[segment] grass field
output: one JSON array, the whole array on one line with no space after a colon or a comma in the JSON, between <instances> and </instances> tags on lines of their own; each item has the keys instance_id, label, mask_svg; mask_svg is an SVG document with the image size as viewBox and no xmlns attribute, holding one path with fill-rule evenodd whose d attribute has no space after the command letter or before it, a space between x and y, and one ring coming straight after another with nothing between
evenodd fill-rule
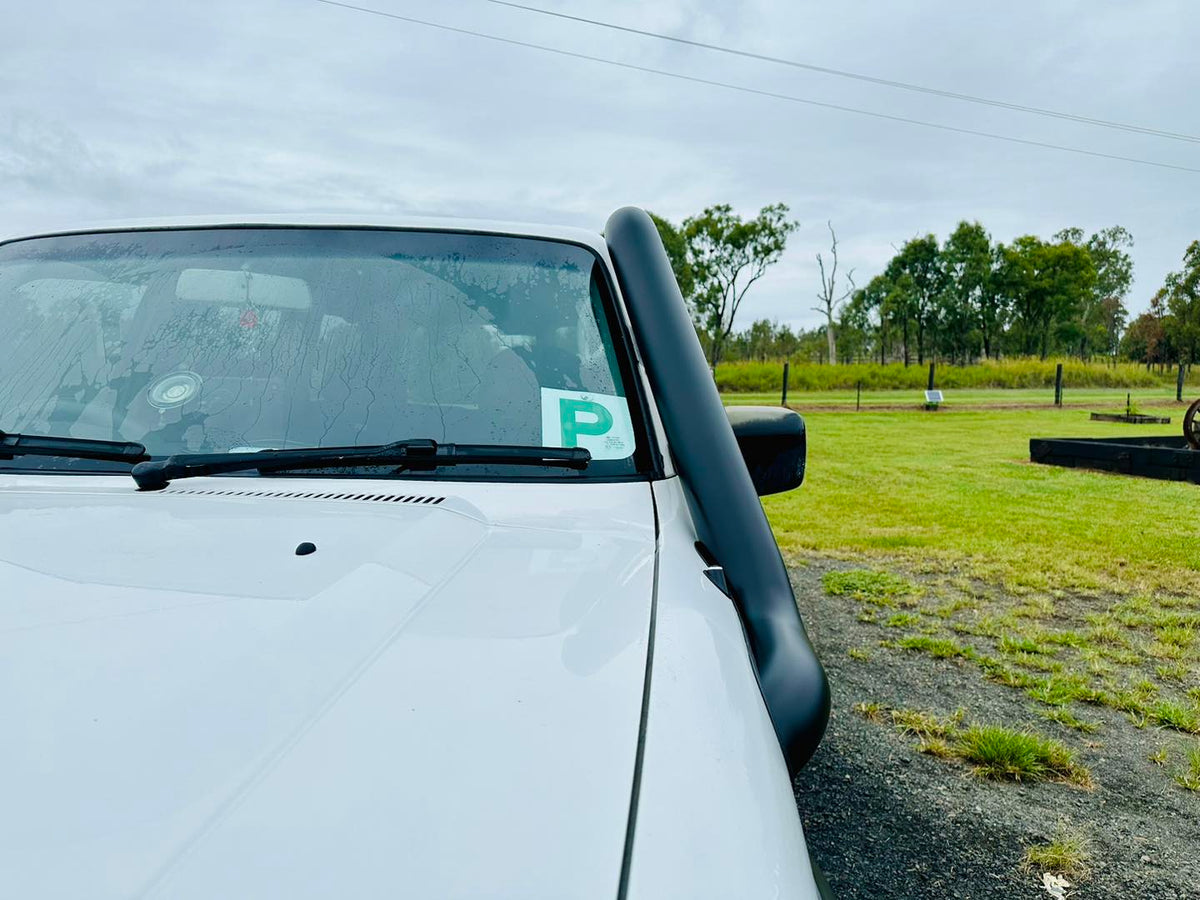
<instances>
[{"instance_id":1,"label":"grass field","mask_svg":"<svg viewBox=\"0 0 1200 900\"><path fill-rule=\"evenodd\" d=\"M1181 591L1200 589L1200 487L1030 464L1028 442L1031 437L1102 436L1177 433L1178 425L1136 426L1089 421L1086 411L1071 409L1003 409L955 411L951 408L935 412L808 412L809 466L804 488L764 502L782 549L897 559L911 565L953 567L959 574L999 581L1009 588L1046 590ZM1179 421L1179 405L1143 403L1142 412L1164 412Z\"/></svg>"}]
</instances>

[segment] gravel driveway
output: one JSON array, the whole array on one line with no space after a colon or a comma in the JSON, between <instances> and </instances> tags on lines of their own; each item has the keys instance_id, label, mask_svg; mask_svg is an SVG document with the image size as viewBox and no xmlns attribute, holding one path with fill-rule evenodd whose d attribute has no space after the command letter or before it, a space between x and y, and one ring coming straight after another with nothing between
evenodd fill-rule
<instances>
[{"instance_id":1,"label":"gravel driveway","mask_svg":"<svg viewBox=\"0 0 1200 900\"><path fill-rule=\"evenodd\" d=\"M1071 888L1066 896L1176 900L1200 896L1200 796L1180 789L1146 758L1155 742L1154 728L1138 730L1113 710L1096 710L1103 729L1090 738L1036 718L1022 692L986 682L973 665L894 650L874 649L867 660L850 658L848 649L879 644L880 626L858 621L853 604L823 594L822 573L852 566L816 560L791 570L804 619L830 677L834 707L827 735L816 756L795 780L797 801L812 852L840 898L1048 898L1041 872L1020 869L1025 847L1049 839L1060 820L1086 832L1093 842L1090 876ZM1095 777L1094 791L1058 783L1013 784L980 781L961 766L918 753L914 740L900 734L885 721L870 721L852 709L859 701L947 714L963 707L972 720L1032 727L1073 747Z\"/></svg>"}]
</instances>

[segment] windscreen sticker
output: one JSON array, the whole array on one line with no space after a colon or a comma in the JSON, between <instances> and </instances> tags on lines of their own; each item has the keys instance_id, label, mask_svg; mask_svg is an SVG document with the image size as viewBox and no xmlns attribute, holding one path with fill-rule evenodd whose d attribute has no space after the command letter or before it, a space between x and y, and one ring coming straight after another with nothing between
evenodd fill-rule
<instances>
[{"instance_id":1,"label":"windscreen sticker","mask_svg":"<svg viewBox=\"0 0 1200 900\"><path fill-rule=\"evenodd\" d=\"M541 392L542 437L544 446L557 447L582 447L589 450L594 459L621 459L632 455L635 445L631 416L625 398L614 395L568 391L542 387Z\"/></svg>"}]
</instances>

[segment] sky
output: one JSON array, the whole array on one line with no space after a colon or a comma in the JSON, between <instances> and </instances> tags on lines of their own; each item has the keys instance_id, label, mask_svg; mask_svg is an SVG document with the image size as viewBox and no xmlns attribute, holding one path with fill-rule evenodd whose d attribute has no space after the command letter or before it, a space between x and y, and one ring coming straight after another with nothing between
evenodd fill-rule
<instances>
[{"instance_id":1,"label":"sky","mask_svg":"<svg viewBox=\"0 0 1200 900\"><path fill-rule=\"evenodd\" d=\"M309 0L42 0L9 9L0 32L0 234L113 219L183 215L312 212L442 215L572 225L599 231L613 209L635 203L676 221L722 202L751 217L766 203L784 202L800 225L783 258L746 298L738 327L760 317L803 328L818 325L816 252L828 253L828 221L837 229L841 266L864 284L906 239L931 232L943 238L963 219L981 221L998 241L1077 225L1089 232L1120 223L1134 234L1135 285L1127 304L1139 312L1200 232L1200 174L999 141L782 100L505 44ZM1011 2L992 4L913 0L902 3L675 0L521 0L528 5L808 63L1030 106L1199 136L1200 5L1191 0ZM557 19L480 0L352 0L358 6L630 64L856 109L1200 170L1200 143L1108 129L886 87Z\"/></svg>"}]
</instances>

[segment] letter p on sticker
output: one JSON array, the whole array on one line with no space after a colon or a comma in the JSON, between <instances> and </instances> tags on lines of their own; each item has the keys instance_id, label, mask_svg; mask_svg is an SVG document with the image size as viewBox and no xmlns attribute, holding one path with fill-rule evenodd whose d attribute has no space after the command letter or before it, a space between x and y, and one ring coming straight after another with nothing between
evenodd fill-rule
<instances>
[{"instance_id":1,"label":"letter p on sticker","mask_svg":"<svg viewBox=\"0 0 1200 900\"><path fill-rule=\"evenodd\" d=\"M559 407L563 442L563 446L574 447L579 445L578 435L603 435L613 427L613 416L605 406L589 400L560 398Z\"/></svg>"},{"instance_id":2,"label":"letter p on sticker","mask_svg":"<svg viewBox=\"0 0 1200 900\"><path fill-rule=\"evenodd\" d=\"M629 457L634 451L635 443L629 407L624 397L590 392L566 391L542 386L540 407L543 445L551 447L582 447L589 450L593 459L620 459Z\"/></svg>"}]
</instances>

